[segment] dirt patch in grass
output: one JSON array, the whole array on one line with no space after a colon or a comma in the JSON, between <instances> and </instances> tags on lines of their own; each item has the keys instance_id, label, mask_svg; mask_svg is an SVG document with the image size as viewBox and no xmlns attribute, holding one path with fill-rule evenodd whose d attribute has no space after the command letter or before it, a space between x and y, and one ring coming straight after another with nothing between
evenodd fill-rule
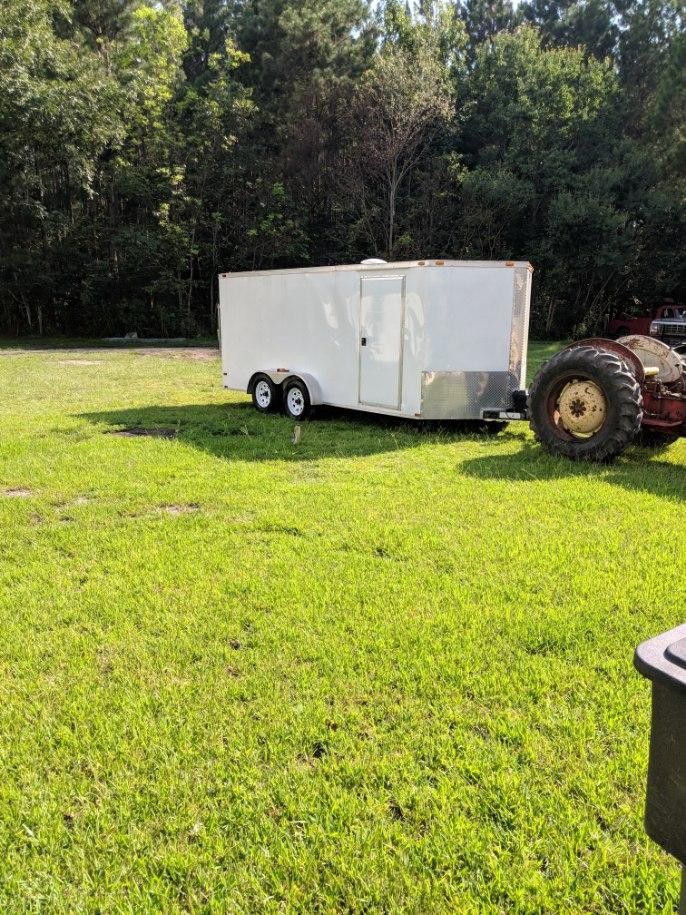
<instances>
[{"instance_id":1,"label":"dirt patch in grass","mask_svg":"<svg viewBox=\"0 0 686 915\"><path fill-rule=\"evenodd\" d=\"M0 345L0 356L24 356L36 354L65 357L57 364L72 365L92 365L103 361L103 359L69 358L70 354L79 351L89 356L102 356L106 359L113 354L144 356L201 362L211 361L219 357L219 347L210 345L190 346L154 346L142 345L139 340L137 344L123 343L116 345L104 344L99 341L76 341L72 344L58 345L42 345L36 342L26 345L21 344L14 346Z\"/></svg>"},{"instance_id":2,"label":"dirt patch in grass","mask_svg":"<svg viewBox=\"0 0 686 915\"><path fill-rule=\"evenodd\" d=\"M164 505L160 507L160 510L165 513L174 516L189 514L199 511L199 505L194 503L190 503L188 504L174 504Z\"/></svg>"},{"instance_id":3,"label":"dirt patch in grass","mask_svg":"<svg viewBox=\"0 0 686 915\"><path fill-rule=\"evenodd\" d=\"M130 427L125 429L113 430L107 434L125 437L148 437L168 439L172 439L176 438L178 433L176 429L172 428L156 428Z\"/></svg>"},{"instance_id":4,"label":"dirt patch in grass","mask_svg":"<svg viewBox=\"0 0 686 915\"><path fill-rule=\"evenodd\" d=\"M15 488L8 488L2 491L2 495L9 498L27 498L33 496L33 492L31 489L23 487L19 487Z\"/></svg>"},{"instance_id":5,"label":"dirt patch in grass","mask_svg":"<svg viewBox=\"0 0 686 915\"><path fill-rule=\"evenodd\" d=\"M140 356L197 361L201 362L215 360L219 355L219 350L213 347L182 348L178 347L160 347L141 350L135 350L136 354Z\"/></svg>"},{"instance_id":6,"label":"dirt patch in grass","mask_svg":"<svg viewBox=\"0 0 686 915\"><path fill-rule=\"evenodd\" d=\"M81 507L88 504L93 500L89 497L84 495L79 495L70 500L66 500L54 503L55 510L61 510L73 507Z\"/></svg>"}]
</instances>

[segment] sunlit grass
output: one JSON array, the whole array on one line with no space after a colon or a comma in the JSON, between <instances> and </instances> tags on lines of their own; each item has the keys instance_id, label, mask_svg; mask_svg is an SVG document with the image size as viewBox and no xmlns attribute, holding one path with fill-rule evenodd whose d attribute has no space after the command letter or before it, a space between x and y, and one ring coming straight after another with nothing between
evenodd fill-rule
<instances>
[{"instance_id":1,"label":"sunlit grass","mask_svg":"<svg viewBox=\"0 0 686 915\"><path fill-rule=\"evenodd\" d=\"M636 643L684 619L685 443L658 454L635 448L612 467L580 467L544 456L522 423L493 439L333 412L303 425L301 444L291 444L292 422L256 414L243 396L222 392L218 360L158 351L12 351L0 356L0 735L0 910L108 911L668 912L677 895L677 867L644 836L642 821L650 689L631 668ZM167 430L168 438L112 434L130 427ZM531 364L547 352L534 346Z\"/></svg>"}]
</instances>

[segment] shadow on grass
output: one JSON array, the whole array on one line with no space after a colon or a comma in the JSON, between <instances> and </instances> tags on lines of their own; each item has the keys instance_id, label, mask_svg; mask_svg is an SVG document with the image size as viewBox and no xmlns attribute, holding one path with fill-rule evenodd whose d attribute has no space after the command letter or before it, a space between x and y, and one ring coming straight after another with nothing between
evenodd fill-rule
<instances>
[{"instance_id":1,"label":"shadow on grass","mask_svg":"<svg viewBox=\"0 0 686 915\"><path fill-rule=\"evenodd\" d=\"M466 437L491 439L476 422L430 423L327 407L318 408L314 419L300 423L302 437L296 446L291 440L296 422L278 414L261 415L247 402L229 404L156 406L80 414L82 418L96 424L108 426L106 432L141 437L174 438L226 460L281 460L304 461L330 457L354 457L415 447L430 442L446 442ZM507 431L497 438L508 436Z\"/></svg>"},{"instance_id":2,"label":"shadow on grass","mask_svg":"<svg viewBox=\"0 0 686 915\"><path fill-rule=\"evenodd\" d=\"M495 437L479 432L479 423L444 423L407 420L376 414L326 407L319 407L314 419L300 423L302 440L296 445L291 441L295 422L278 414L260 415L249 401L237 403L151 406L112 411L81 414L82 418L106 428L109 433L128 433L134 437L149 435L159 438L174 438L224 460L253 461L285 460L306 461L330 457L348 458L417 447L424 444L479 439L489 444L489 454L459 462L459 471L473 478L521 483L572 478L580 480L599 479L632 490L647 492L671 499L686 500L686 467L659 460L654 451L633 447L613 466L576 463L547 455L526 436L524 424L515 423ZM522 446L513 454L510 448L514 441Z\"/></svg>"},{"instance_id":3,"label":"shadow on grass","mask_svg":"<svg viewBox=\"0 0 686 915\"><path fill-rule=\"evenodd\" d=\"M598 479L630 490L646 492L673 500L686 500L686 467L657 459L655 452L645 448L634 447L628 450L617 463L606 465L599 465L584 463L575 463L563 458L554 458L544 453L541 448L528 440L517 453L495 454L466 460L460 463L461 471L472 478L522 483L574 478L582 482L589 479Z\"/></svg>"}]
</instances>

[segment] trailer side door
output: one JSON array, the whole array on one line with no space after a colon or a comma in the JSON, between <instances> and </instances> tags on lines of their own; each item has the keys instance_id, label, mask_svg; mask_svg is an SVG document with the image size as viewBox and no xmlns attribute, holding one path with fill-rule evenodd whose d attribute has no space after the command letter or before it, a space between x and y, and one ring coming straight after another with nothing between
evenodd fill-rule
<instances>
[{"instance_id":1,"label":"trailer side door","mask_svg":"<svg viewBox=\"0 0 686 915\"><path fill-rule=\"evenodd\" d=\"M359 383L359 403L368 406L376 406L388 409L399 409L401 404L402 359L405 294L405 276L376 274L361 277L360 302Z\"/></svg>"}]
</instances>

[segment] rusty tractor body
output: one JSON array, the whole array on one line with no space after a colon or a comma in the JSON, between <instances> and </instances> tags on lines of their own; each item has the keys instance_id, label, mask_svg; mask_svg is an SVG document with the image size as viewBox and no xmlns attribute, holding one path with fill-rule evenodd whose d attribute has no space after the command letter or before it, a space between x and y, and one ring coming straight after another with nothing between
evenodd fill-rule
<instances>
[{"instance_id":1,"label":"rusty tractor body","mask_svg":"<svg viewBox=\"0 0 686 915\"><path fill-rule=\"evenodd\" d=\"M615 341L591 337L568 346L543 365L533 382L528 399L528 410L531 426L539 442L551 453L576 460L611 461L635 441L656 446L667 444L686 434L686 364L681 355L659 340L643 335L630 335Z\"/></svg>"}]
</instances>

